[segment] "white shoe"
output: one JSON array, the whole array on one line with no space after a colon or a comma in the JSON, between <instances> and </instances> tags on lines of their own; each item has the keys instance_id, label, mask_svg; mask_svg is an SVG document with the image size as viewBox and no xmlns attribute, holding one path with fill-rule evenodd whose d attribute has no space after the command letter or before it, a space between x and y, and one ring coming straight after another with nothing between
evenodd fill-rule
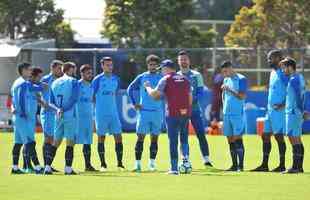
<instances>
[{"instance_id":1,"label":"white shoe","mask_svg":"<svg viewBox=\"0 0 310 200\"><path fill-rule=\"evenodd\" d=\"M107 168L103 167L102 167L98 170L101 172L106 172L107 170Z\"/></svg>"},{"instance_id":2,"label":"white shoe","mask_svg":"<svg viewBox=\"0 0 310 200\"><path fill-rule=\"evenodd\" d=\"M154 161L150 161L149 164L148 168L149 166L149 171L153 171L152 172L156 171L156 166Z\"/></svg>"},{"instance_id":3,"label":"white shoe","mask_svg":"<svg viewBox=\"0 0 310 200\"><path fill-rule=\"evenodd\" d=\"M179 172L177 171L170 170L166 173L169 175L179 175Z\"/></svg>"}]
</instances>

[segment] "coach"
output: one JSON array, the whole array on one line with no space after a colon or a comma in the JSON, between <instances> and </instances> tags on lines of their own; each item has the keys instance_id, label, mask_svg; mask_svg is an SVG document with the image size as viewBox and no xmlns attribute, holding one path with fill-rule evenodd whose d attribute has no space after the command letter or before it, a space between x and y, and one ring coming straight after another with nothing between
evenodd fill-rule
<instances>
[{"instance_id":1,"label":"coach","mask_svg":"<svg viewBox=\"0 0 310 200\"><path fill-rule=\"evenodd\" d=\"M191 109L192 99L190 82L188 80L185 76L177 74L175 64L170 60L163 60L160 66L164 75L164 76L159 82L156 88L152 89L149 82L144 83L146 90L154 99L160 99L164 95L166 102L166 120L169 142L170 148L171 170L167 173L178 175L178 136L180 133L181 148L184 155L189 155L188 136L188 128L189 118L191 115Z\"/></svg>"}]
</instances>

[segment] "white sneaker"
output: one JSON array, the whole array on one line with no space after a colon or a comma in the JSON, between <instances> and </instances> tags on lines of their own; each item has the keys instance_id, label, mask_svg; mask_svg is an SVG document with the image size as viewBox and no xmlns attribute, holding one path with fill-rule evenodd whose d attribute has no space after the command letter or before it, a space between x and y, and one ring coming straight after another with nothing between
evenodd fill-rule
<instances>
[{"instance_id":1,"label":"white sneaker","mask_svg":"<svg viewBox=\"0 0 310 200\"><path fill-rule=\"evenodd\" d=\"M166 173L169 175L179 175L179 172L177 171L170 170Z\"/></svg>"},{"instance_id":2,"label":"white sneaker","mask_svg":"<svg viewBox=\"0 0 310 200\"><path fill-rule=\"evenodd\" d=\"M103 167L102 167L98 170L101 172L106 172L107 170L107 168Z\"/></svg>"},{"instance_id":3,"label":"white sneaker","mask_svg":"<svg viewBox=\"0 0 310 200\"><path fill-rule=\"evenodd\" d=\"M156 167L155 162L154 160L150 160L149 164L148 168L149 166L149 171L153 171L152 172L156 171Z\"/></svg>"}]
</instances>

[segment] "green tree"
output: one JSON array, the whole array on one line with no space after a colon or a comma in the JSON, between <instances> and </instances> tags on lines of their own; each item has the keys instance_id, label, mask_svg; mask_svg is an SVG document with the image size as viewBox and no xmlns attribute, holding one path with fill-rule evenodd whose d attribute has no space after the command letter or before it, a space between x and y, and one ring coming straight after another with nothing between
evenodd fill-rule
<instances>
[{"instance_id":1,"label":"green tree","mask_svg":"<svg viewBox=\"0 0 310 200\"><path fill-rule=\"evenodd\" d=\"M215 36L215 32L211 30L206 32L201 32L198 27L193 27L183 24L183 20L193 17L193 2L190 0L151 0L147 1L141 0L106 0L106 5L104 25L102 33L103 36L109 38L116 46L121 47L167 48L188 47L188 48L212 46L212 40ZM203 43L198 43L202 41L203 39Z\"/></svg>"},{"instance_id":2,"label":"green tree","mask_svg":"<svg viewBox=\"0 0 310 200\"><path fill-rule=\"evenodd\" d=\"M28 39L51 38L55 38L57 46L63 47L69 45L73 42L73 35L74 33L69 24L65 23L63 18L64 12L62 9L56 9L55 6L54 0L0 0L0 32L1 32L10 37L10 39Z\"/></svg>"},{"instance_id":3,"label":"green tree","mask_svg":"<svg viewBox=\"0 0 310 200\"><path fill-rule=\"evenodd\" d=\"M281 47L288 48L305 46L309 43L310 35L310 1L306 0L254 0L254 4L251 8L244 7L240 9L239 13L235 18L235 22L231 25L230 30L224 38L226 46L239 46L244 47L261 45L263 47Z\"/></svg>"}]
</instances>

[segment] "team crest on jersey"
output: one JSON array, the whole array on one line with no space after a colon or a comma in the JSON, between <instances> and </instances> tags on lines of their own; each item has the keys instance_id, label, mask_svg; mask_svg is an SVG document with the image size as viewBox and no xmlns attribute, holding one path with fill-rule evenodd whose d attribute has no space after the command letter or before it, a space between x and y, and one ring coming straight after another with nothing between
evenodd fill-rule
<instances>
[{"instance_id":1,"label":"team crest on jersey","mask_svg":"<svg viewBox=\"0 0 310 200\"><path fill-rule=\"evenodd\" d=\"M180 109L180 114L183 115L187 115L188 112L187 111L189 110L185 109Z\"/></svg>"}]
</instances>

